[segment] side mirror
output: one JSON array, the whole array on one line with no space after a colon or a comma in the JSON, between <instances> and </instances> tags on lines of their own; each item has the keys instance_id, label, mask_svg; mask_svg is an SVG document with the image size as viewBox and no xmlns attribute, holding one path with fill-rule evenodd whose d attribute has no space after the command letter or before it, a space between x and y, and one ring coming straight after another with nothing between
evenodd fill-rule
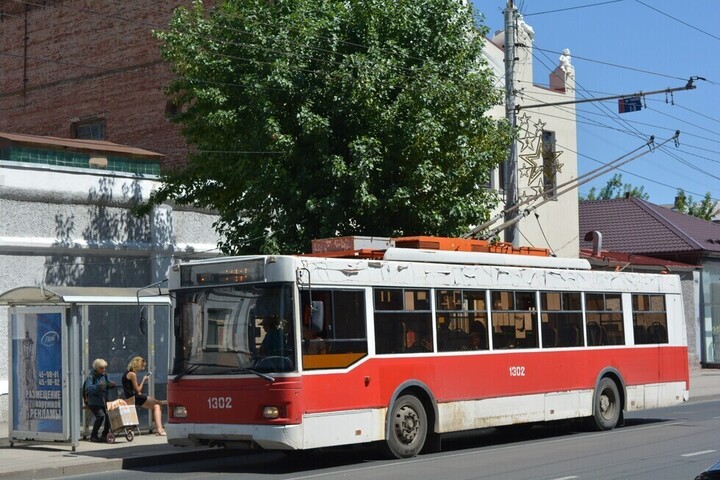
<instances>
[{"instance_id":1,"label":"side mirror","mask_svg":"<svg viewBox=\"0 0 720 480\"><path fill-rule=\"evenodd\" d=\"M140 310L139 329L142 334L145 335L147 331L147 321L145 317L146 307L147 306L143 306Z\"/></svg>"},{"instance_id":2,"label":"side mirror","mask_svg":"<svg viewBox=\"0 0 720 480\"><path fill-rule=\"evenodd\" d=\"M322 301L312 301L311 304L310 327L313 332L319 332L323 330L324 324L324 305Z\"/></svg>"}]
</instances>

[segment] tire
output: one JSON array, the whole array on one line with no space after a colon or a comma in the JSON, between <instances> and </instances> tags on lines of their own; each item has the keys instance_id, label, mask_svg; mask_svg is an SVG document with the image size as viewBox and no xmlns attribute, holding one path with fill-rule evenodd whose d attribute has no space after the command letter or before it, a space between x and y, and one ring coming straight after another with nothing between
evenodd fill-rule
<instances>
[{"instance_id":1,"label":"tire","mask_svg":"<svg viewBox=\"0 0 720 480\"><path fill-rule=\"evenodd\" d=\"M126 440L131 443L134 439L134 435L133 431L129 430L126 430L125 433Z\"/></svg>"},{"instance_id":2,"label":"tire","mask_svg":"<svg viewBox=\"0 0 720 480\"><path fill-rule=\"evenodd\" d=\"M616 427L620 419L622 411L621 401L617 385L614 381L606 377L601 379L596 389L594 397L593 414L594 426L596 430L601 431L610 430Z\"/></svg>"},{"instance_id":3,"label":"tire","mask_svg":"<svg viewBox=\"0 0 720 480\"><path fill-rule=\"evenodd\" d=\"M410 395L405 395L398 398L391 408L388 418L388 426L386 444L387 453L392 458L410 458L418 455L423 448L428 434L427 414L421 402L417 397Z\"/></svg>"},{"instance_id":4,"label":"tire","mask_svg":"<svg viewBox=\"0 0 720 480\"><path fill-rule=\"evenodd\" d=\"M115 442L115 437L113 432L108 432L107 436L106 437L106 442L110 444L114 444Z\"/></svg>"}]
</instances>

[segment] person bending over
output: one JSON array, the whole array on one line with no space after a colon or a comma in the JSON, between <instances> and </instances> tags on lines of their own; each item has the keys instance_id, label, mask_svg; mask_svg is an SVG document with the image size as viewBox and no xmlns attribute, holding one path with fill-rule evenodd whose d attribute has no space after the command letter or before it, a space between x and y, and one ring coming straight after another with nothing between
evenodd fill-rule
<instances>
[{"instance_id":1,"label":"person bending over","mask_svg":"<svg viewBox=\"0 0 720 480\"><path fill-rule=\"evenodd\" d=\"M106 374L107 362L103 359L99 358L94 360L92 365L93 371L86 379L84 385L84 390L88 406L95 417L90 439L93 442L105 442L110 428L110 421L107 413L108 389L114 388L115 384L109 380ZM98 436L99 428L104 425L102 435Z\"/></svg>"}]
</instances>

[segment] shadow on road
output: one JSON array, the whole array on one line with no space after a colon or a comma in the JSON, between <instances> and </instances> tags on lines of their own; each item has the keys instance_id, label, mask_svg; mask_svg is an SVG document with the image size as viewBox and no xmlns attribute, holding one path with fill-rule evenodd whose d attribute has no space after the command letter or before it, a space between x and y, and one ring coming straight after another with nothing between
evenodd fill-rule
<instances>
[{"instance_id":1,"label":"shadow on road","mask_svg":"<svg viewBox=\"0 0 720 480\"><path fill-rule=\"evenodd\" d=\"M242 473L247 474L255 473L268 475L295 474L309 471L330 470L367 463L392 462L397 460L388 459L380 445L374 444L290 452L255 452L228 450L226 455L213 458L211 468L209 462L201 461L136 469L138 471L166 472L181 471L186 473L195 472L207 472L210 467L213 472L224 474ZM445 453L553 438L590 434L591 430L581 421L568 421L538 425L525 425L500 428L490 428L443 435L442 452ZM627 419L623 429L632 428L671 421L667 419L643 418Z\"/></svg>"}]
</instances>

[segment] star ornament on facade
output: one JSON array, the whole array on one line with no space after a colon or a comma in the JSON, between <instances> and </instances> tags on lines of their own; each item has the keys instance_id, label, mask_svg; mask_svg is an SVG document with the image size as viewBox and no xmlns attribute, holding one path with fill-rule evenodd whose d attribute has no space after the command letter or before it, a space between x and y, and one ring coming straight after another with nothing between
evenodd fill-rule
<instances>
[{"instance_id":1,"label":"star ornament on facade","mask_svg":"<svg viewBox=\"0 0 720 480\"><path fill-rule=\"evenodd\" d=\"M530 150L534 150L534 143L537 139L537 132L531 132L530 127L530 118L527 114L523 114L519 119L518 130L518 142L520 145L520 151Z\"/></svg>"},{"instance_id":2,"label":"star ornament on facade","mask_svg":"<svg viewBox=\"0 0 720 480\"><path fill-rule=\"evenodd\" d=\"M534 184L543 173L542 165L539 161L542 157L542 152L541 145L539 142L535 149L532 153L523 154L519 155L521 162L521 166L517 169L521 178L528 178L528 185Z\"/></svg>"}]
</instances>

